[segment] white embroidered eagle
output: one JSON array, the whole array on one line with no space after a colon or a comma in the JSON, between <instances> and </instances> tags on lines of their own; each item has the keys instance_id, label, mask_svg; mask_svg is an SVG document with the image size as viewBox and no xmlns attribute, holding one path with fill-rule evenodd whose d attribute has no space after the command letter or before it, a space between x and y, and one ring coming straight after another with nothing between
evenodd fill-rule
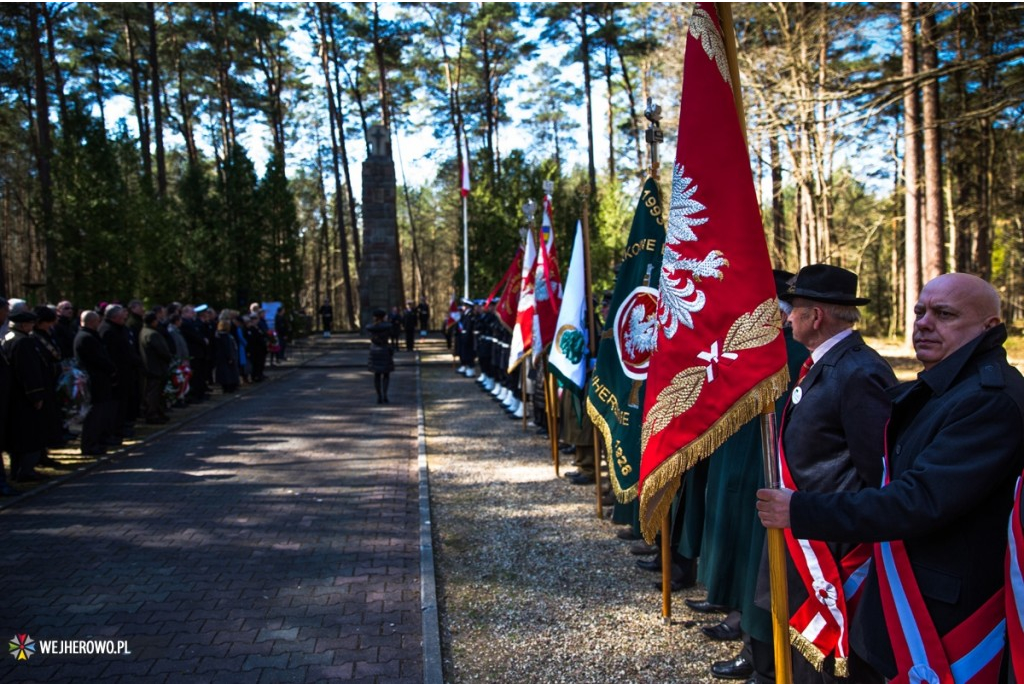
<instances>
[{"instance_id":1,"label":"white embroidered eagle","mask_svg":"<svg viewBox=\"0 0 1024 685\"><path fill-rule=\"evenodd\" d=\"M634 357L639 353L650 353L655 349L657 341L657 322L655 316L646 317L646 309L642 304L638 304L630 310L628 325L623 334L624 347L628 355Z\"/></svg>"},{"instance_id":2,"label":"white embroidered eagle","mask_svg":"<svg viewBox=\"0 0 1024 685\"><path fill-rule=\"evenodd\" d=\"M680 323L688 328L693 329L693 315L703 309L706 299L703 291L697 289L695 283L704 278L723 278L721 268L729 264L720 250L712 250L701 260L682 256L681 251L684 242L694 242L698 239L693 229L708 222L708 217L695 216L707 208L693 197L698 188L686 174L683 165L676 163L674 167L668 226L661 270L658 317L668 339L674 337Z\"/></svg>"}]
</instances>

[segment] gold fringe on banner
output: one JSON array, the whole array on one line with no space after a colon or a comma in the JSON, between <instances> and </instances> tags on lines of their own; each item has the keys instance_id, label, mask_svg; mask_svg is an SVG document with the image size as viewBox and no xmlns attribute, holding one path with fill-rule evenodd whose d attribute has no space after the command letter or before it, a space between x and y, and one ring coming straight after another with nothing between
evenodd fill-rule
<instances>
[{"instance_id":1,"label":"gold fringe on banner","mask_svg":"<svg viewBox=\"0 0 1024 685\"><path fill-rule=\"evenodd\" d=\"M588 413L594 425L599 428L604 440L606 457L609 461L609 479L612 485L612 489L617 501L622 504L627 504L636 499L638 492L638 483L627 489L622 488L614 468L611 462L615 457L612 447L613 441L609 427L602 414L588 400L586 404Z\"/></svg>"},{"instance_id":2,"label":"gold fringe on banner","mask_svg":"<svg viewBox=\"0 0 1024 685\"><path fill-rule=\"evenodd\" d=\"M789 381L788 366L783 366L780 370L763 380L742 397L707 430L688 444L671 455L647 476L640 494L640 513L642 534L647 543L652 543L660 528L661 522L671 507L672 499L679 486L679 479L684 473L709 456L729 437L750 420L762 413L763 407L773 404L786 391Z\"/></svg>"},{"instance_id":3,"label":"gold fringe on banner","mask_svg":"<svg viewBox=\"0 0 1024 685\"><path fill-rule=\"evenodd\" d=\"M824 670L824 663L827 656L821 652L819 648L806 638L792 626L789 627L791 645L820 673ZM834 674L837 677L848 677L848 659L845 657L835 657Z\"/></svg>"}]
</instances>

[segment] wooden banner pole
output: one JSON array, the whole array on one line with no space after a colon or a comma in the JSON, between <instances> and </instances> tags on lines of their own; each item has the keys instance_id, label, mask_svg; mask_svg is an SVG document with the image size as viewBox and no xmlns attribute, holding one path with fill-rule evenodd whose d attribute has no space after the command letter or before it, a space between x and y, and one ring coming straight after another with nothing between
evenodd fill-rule
<instances>
[{"instance_id":1,"label":"wooden banner pole","mask_svg":"<svg viewBox=\"0 0 1024 685\"><path fill-rule=\"evenodd\" d=\"M666 512L662 523L661 536L662 587L662 617L665 625L671 625L672 606L671 595L671 568L672 564L670 524L670 512Z\"/></svg>"},{"instance_id":2,"label":"wooden banner pole","mask_svg":"<svg viewBox=\"0 0 1024 685\"><path fill-rule=\"evenodd\" d=\"M551 448L551 452L556 479L559 476L558 426L558 412L557 387L555 387L555 379L554 375L550 373L546 373L545 380L545 390L547 410L549 436Z\"/></svg>"}]
</instances>

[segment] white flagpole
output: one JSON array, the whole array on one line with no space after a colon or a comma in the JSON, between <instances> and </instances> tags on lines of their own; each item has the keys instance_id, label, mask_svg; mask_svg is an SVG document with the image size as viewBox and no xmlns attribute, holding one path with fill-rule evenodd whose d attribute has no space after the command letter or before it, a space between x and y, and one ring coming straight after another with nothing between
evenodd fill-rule
<instances>
[{"instance_id":1,"label":"white flagpole","mask_svg":"<svg viewBox=\"0 0 1024 685\"><path fill-rule=\"evenodd\" d=\"M468 228L468 207L467 196L463 195L463 202L463 256L464 284L463 297L469 300L469 273Z\"/></svg>"}]
</instances>

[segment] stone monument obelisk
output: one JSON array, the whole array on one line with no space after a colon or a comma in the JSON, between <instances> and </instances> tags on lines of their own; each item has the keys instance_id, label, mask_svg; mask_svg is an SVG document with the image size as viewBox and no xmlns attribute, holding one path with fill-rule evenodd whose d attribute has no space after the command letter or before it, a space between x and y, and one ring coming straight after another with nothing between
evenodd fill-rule
<instances>
[{"instance_id":1,"label":"stone monument obelisk","mask_svg":"<svg viewBox=\"0 0 1024 685\"><path fill-rule=\"evenodd\" d=\"M367 146L368 154L362 168L362 186L363 250L359 273L360 319L363 326L370 323L373 309L380 308L390 311L391 306L404 305L401 264L398 238L396 178L389 131L385 126L376 125L369 128Z\"/></svg>"}]
</instances>

